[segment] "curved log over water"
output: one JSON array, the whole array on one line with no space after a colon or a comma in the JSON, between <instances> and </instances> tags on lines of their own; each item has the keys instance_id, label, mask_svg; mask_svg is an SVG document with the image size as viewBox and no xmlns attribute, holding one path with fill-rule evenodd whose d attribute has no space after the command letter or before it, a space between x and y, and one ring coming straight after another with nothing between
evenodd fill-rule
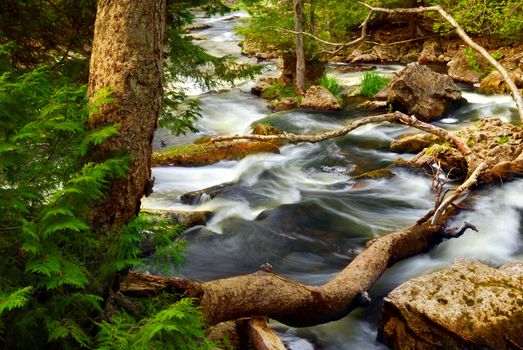
<instances>
[{"instance_id":1,"label":"curved log over water","mask_svg":"<svg viewBox=\"0 0 523 350\"><path fill-rule=\"evenodd\" d=\"M346 267L331 280L322 286L310 286L301 284L269 272L261 271L252 274L204 282L199 282L176 278L164 278L157 276L129 273L127 282L121 285L120 291L126 295L147 294L155 294L161 291L175 293L182 293L186 296L196 298L204 314L205 322L209 325L244 317L265 316L291 326L300 327L310 326L337 320L345 316L362 303L361 296L369 289L388 267L400 260L426 251L443 239L442 231L443 226L426 223L422 225L416 225L405 230L392 233L375 240Z\"/></svg>"}]
</instances>

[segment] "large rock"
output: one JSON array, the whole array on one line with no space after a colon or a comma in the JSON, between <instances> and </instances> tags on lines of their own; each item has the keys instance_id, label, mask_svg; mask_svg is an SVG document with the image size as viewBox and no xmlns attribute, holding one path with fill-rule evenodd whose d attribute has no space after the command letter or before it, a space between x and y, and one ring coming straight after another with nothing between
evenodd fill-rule
<instances>
[{"instance_id":1,"label":"large rock","mask_svg":"<svg viewBox=\"0 0 523 350\"><path fill-rule=\"evenodd\" d=\"M301 107L314 109L317 110L337 110L341 108L341 107L335 96L325 88L320 86L311 86L306 92L305 96L301 104Z\"/></svg>"},{"instance_id":2,"label":"large rock","mask_svg":"<svg viewBox=\"0 0 523 350\"><path fill-rule=\"evenodd\" d=\"M409 114L414 114L418 119L429 122L439 118L456 104L463 101L460 90L448 75L437 73L425 66L422 66L416 63L411 63L405 67L391 83L389 87L388 103L393 105L397 109L404 110Z\"/></svg>"},{"instance_id":3,"label":"large rock","mask_svg":"<svg viewBox=\"0 0 523 350\"><path fill-rule=\"evenodd\" d=\"M449 268L408 281L391 292L385 299L380 321L378 337L394 349L523 349L523 263L511 263L496 269L470 259L460 258Z\"/></svg>"},{"instance_id":4,"label":"large rock","mask_svg":"<svg viewBox=\"0 0 523 350\"><path fill-rule=\"evenodd\" d=\"M470 84L478 83L483 75L488 72L490 68L488 63L485 58L478 54L462 47L448 64L448 73L454 80Z\"/></svg>"}]
</instances>

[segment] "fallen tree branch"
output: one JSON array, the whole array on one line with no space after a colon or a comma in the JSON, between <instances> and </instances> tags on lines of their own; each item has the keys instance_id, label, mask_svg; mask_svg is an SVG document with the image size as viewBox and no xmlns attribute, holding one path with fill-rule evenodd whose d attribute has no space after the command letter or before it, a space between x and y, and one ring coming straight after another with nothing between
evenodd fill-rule
<instances>
[{"instance_id":1,"label":"fallen tree branch","mask_svg":"<svg viewBox=\"0 0 523 350\"><path fill-rule=\"evenodd\" d=\"M294 144L304 142L315 143L342 136L364 125L373 123L390 122L396 122L411 126L420 130L436 135L441 138L454 144L458 150L462 153L470 169L475 168L475 164L479 163L478 158L460 138L450 133L444 129L421 121L412 116L408 116L402 112L396 111L396 112L362 118L351 122L343 127L338 129L317 134L298 134L286 133L271 135L238 135L220 136L212 138L209 142L216 142L246 139L250 140L267 141L283 140Z\"/></svg>"},{"instance_id":2,"label":"fallen tree branch","mask_svg":"<svg viewBox=\"0 0 523 350\"><path fill-rule=\"evenodd\" d=\"M471 48L482 56L494 67L498 70L509 87L512 93L513 99L515 100L520 119L523 123L523 99L516 85L503 66L492 57L483 47L479 45L470 38L459 24L455 21L456 20L438 5L428 7L406 8L396 8L392 9L375 7L362 2L358 2L369 9L371 13L378 12L391 14L404 13L410 14L414 13L437 12L453 27L460 38Z\"/></svg>"},{"instance_id":3,"label":"fallen tree branch","mask_svg":"<svg viewBox=\"0 0 523 350\"><path fill-rule=\"evenodd\" d=\"M120 291L126 295L151 294L162 292L178 293L183 292L185 296L196 298L204 314L205 322L209 325L245 317L266 316L291 326L304 327L340 319L362 303L360 299L388 267L400 260L425 251L441 240L440 230L443 226L426 224L417 225L402 231L391 233L376 240L331 280L322 286L312 286L304 285L268 272L262 271L252 274L200 283L176 278L163 278L156 276L129 273L127 282L121 285Z\"/></svg>"}]
</instances>

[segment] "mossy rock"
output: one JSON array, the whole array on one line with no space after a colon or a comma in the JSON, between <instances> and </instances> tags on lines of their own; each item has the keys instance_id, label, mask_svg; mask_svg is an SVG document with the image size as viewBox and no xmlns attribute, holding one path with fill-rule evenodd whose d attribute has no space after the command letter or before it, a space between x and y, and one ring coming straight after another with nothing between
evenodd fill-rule
<instances>
[{"instance_id":1,"label":"mossy rock","mask_svg":"<svg viewBox=\"0 0 523 350\"><path fill-rule=\"evenodd\" d=\"M394 176L393 172L388 168L383 168L381 169L380 169L369 171L359 175L354 176L351 178L355 180L368 179L373 179L390 178Z\"/></svg>"},{"instance_id":2,"label":"mossy rock","mask_svg":"<svg viewBox=\"0 0 523 350\"><path fill-rule=\"evenodd\" d=\"M279 147L277 143L273 142L259 142L237 141L221 142L212 143L192 144L180 146L176 146L160 152L154 152L152 155L152 166L159 166L171 165L175 166L202 166L216 163L223 160L238 160L252 154L263 153L279 153Z\"/></svg>"}]
</instances>

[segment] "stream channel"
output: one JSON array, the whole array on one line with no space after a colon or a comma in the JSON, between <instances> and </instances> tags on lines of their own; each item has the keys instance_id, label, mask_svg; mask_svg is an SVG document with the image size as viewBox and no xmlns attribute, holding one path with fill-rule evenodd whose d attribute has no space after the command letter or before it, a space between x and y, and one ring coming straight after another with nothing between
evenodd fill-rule
<instances>
[{"instance_id":1,"label":"stream channel","mask_svg":"<svg viewBox=\"0 0 523 350\"><path fill-rule=\"evenodd\" d=\"M416 131L405 126L382 124L365 126L344 137L315 144L286 145L281 148L281 154L262 154L250 156L240 161L225 161L204 167L155 167L152 172L156 179L153 195L143 200L143 208L187 210L210 210L215 214L207 225L190 228L181 235L188 247L187 262L180 272L182 276L202 281L255 272L262 263L270 262L275 273L306 284L317 285L325 283L350 262L368 240L410 226L433 206L430 177L405 169L393 168L393 178L353 181L350 176L387 166L401 155L388 151L389 142L403 133ZM468 256L494 266L523 258L523 179L483 190L471 209L460 214L450 224L459 225L465 220L477 226L480 233L469 231L460 238L444 242L426 254L422 254L398 263L386 271L369 292L373 301L369 307L356 309L348 316L338 321L309 328L297 329L270 322L290 350L322 349L387 349L376 341L377 324L383 297L395 287L411 278L449 266L456 257ZM271 114L266 101L249 93L253 80L239 84L235 89L205 93L188 83L188 94L201 97L204 118L195 123L200 132L176 138L164 130L157 131L155 146L159 149L160 139L168 145L188 143L204 135L250 133L252 122L269 122L282 131L301 133L315 133L339 127L349 120L372 114L349 105L341 112L330 113L299 110ZM518 121L516 109L510 96L487 97L470 91L463 93L469 103L435 124L448 129L457 129L483 117L496 116L506 121ZM239 40L231 27L239 22L230 16L247 16L241 12L207 18L199 16L195 22L211 24L210 28L194 32L206 38L197 42L214 55L233 54L244 60L250 60L240 54ZM180 196L189 191L199 190L227 182L235 183L220 192L215 198L193 205L181 204ZM360 80L361 72L339 73L331 68L331 74L336 75L343 84L354 85ZM376 70L381 74L391 76L403 67L396 65L383 65ZM268 62L264 75L278 76L274 62Z\"/></svg>"}]
</instances>

